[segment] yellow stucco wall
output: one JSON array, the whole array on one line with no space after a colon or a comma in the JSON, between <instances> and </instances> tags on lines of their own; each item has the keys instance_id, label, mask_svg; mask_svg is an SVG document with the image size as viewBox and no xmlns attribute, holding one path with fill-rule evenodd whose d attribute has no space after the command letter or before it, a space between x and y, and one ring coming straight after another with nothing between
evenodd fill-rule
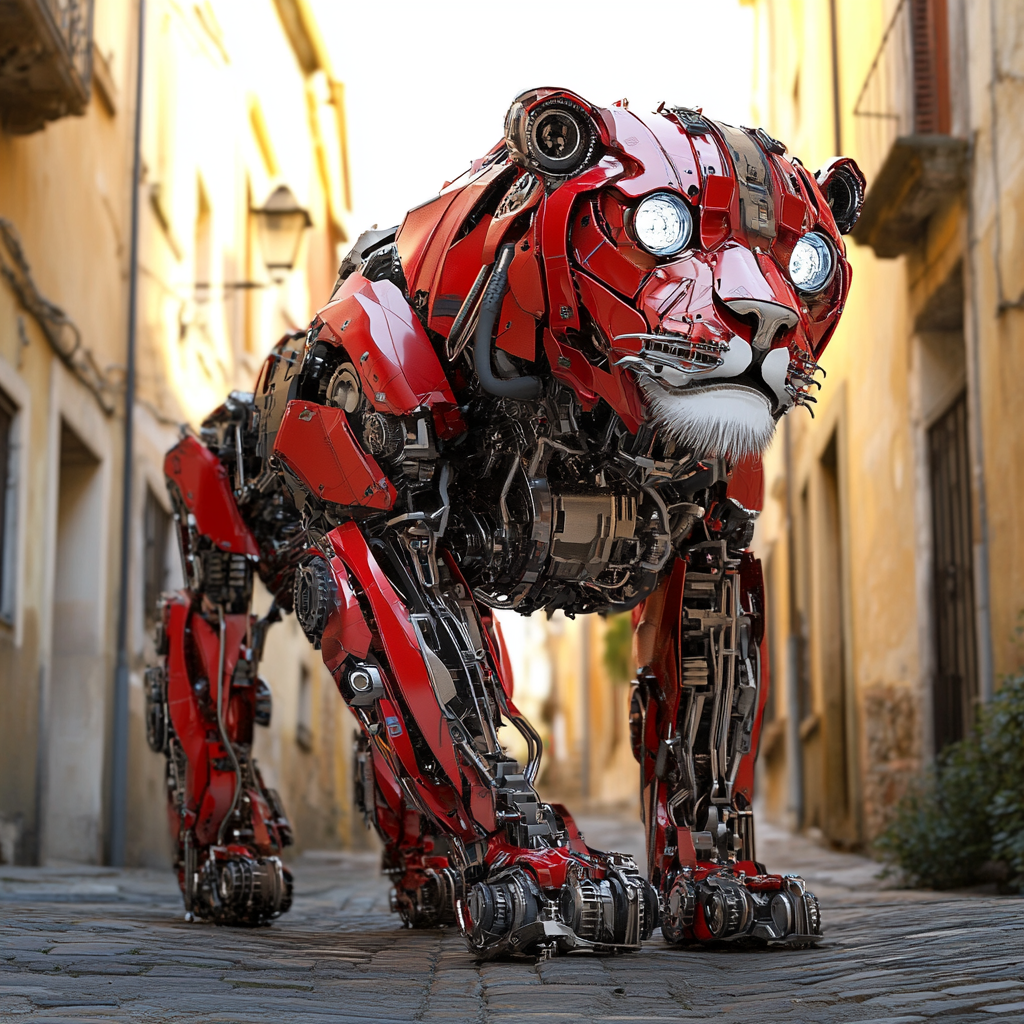
<instances>
[{"instance_id":1,"label":"yellow stucco wall","mask_svg":"<svg viewBox=\"0 0 1024 1024\"><path fill-rule=\"evenodd\" d=\"M833 840L845 843L875 837L908 780L933 753L931 689L934 666L933 582L926 428L943 406L967 386L970 415L981 424L990 547L991 636L995 677L1021 668L1021 650L1015 631L1024 602L1021 502L1024 419L1017 394L1023 375L1020 308L999 310L995 256L999 221L1004 299L1016 300L1024 286L1018 227L1023 198L1020 131L1024 96L1013 70L1024 62L1024 12L1015 4L969 5L949 0L953 134L975 138L967 188L935 212L920 243L906 256L886 260L848 239L854 286L839 329L820 363L828 371L812 421L799 409L785 419L791 438L797 577L806 570L812 583L798 601L807 613L808 658L814 713L801 722L804 769L804 823L821 827ZM753 0L758 24L757 119L813 170L835 153L837 133L833 105L830 5L796 0ZM837 0L839 131L843 152L856 158L872 178L886 155L874 127L853 110L896 4ZM790 633L784 448L781 433L766 462L769 500L755 536L756 553L770 558L773 627L778 649ZM826 671L824 654L835 631L835 611L823 606L822 573L828 559L828 524L824 522L830 440L835 437L843 607L840 619L845 673ZM776 655L776 718L761 772L769 813L780 820L794 809L787 768L787 679L785 655ZM828 736L814 731L838 685L848 687L848 785L854 816L840 822L827 770ZM964 280L963 332L924 330L929 308ZM978 403L970 392L972 335L977 331ZM990 86L995 79L997 162L993 174ZM982 539L977 475L972 489L975 544ZM988 10L998 19L993 38Z\"/></svg>"},{"instance_id":2,"label":"yellow stucco wall","mask_svg":"<svg viewBox=\"0 0 1024 1024\"><path fill-rule=\"evenodd\" d=\"M105 409L60 361L10 287L0 282L0 390L17 408L17 566L12 617L0 627L0 860L60 857L94 863L105 859L123 444L122 385L126 346L136 15L134 0L96 0L94 46L109 73L106 94L95 91L83 117L66 117L27 137L0 133L0 213L18 232L40 293L67 311L105 383ZM349 201L341 89L303 1L295 0L311 36L301 67L273 0L246 3L151 0L147 8L142 154L135 477L132 498L131 653L128 860L166 865L169 857L162 758L145 747L141 675L155 656L142 605L143 511L148 491L166 506L161 460L185 421L195 428L231 388L251 389L264 354L284 331L302 326L330 294L345 237ZM364 841L351 820L349 769L352 723L323 666L292 621L270 630L264 671L276 698L274 723L258 737L256 753L269 784L277 787L291 810L299 847ZM250 212L285 182L312 216L294 272L278 287L267 279ZM298 743L301 665L310 681L310 742ZM86 503L69 507L84 472ZM181 577L169 552L169 585Z\"/></svg>"}]
</instances>

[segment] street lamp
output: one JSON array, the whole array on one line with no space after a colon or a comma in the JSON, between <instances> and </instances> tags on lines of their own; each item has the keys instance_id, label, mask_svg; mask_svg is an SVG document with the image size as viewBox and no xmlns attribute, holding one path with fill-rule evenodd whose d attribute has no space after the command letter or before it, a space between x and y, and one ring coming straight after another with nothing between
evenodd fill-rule
<instances>
[{"instance_id":1,"label":"street lamp","mask_svg":"<svg viewBox=\"0 0 1024 1024\"><path fill-rule=\"evenodd\" d=\"M252 211L256 218L261 248L268 274L278 285L283 282L295 263L303 231L313 224L308 211L301 207L291 190L285 185L279 185L262 207Z\"/></svg>"}]
</instances>

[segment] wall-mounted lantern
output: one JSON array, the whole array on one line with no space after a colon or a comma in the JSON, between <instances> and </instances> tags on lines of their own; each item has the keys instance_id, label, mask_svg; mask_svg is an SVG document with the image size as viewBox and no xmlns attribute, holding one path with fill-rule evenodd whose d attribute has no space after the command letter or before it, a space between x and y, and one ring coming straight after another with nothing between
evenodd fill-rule
<instances>
[{"instance_id":1,"label":"wall-mounted lantern","mask_svg":"<svg viewBox=\"0 0 1024 1024\"><path fill-rule=\"evenodd\" d=\"M303 232L313 224L308 211L301 207L291 190L285 185L279 185L262 207L252 211L256 218L261 248L268 273L277 284L283 282L294 266Z\"/></svg>"}]
</instances>

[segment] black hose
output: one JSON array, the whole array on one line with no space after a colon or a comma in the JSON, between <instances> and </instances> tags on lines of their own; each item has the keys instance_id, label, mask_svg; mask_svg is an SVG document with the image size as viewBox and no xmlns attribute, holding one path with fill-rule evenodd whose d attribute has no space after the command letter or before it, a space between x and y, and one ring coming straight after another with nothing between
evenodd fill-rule
<instances>
[{"instance_id":1,"label":"black hose","mask_svg":"<svg viewBox=\"0 0 1024 1024\"><path fill-rule=\"evenodd\" d=\"M474 354L477 375L483 390L495 396L525 401L538 397L541 389L541 379L535 376L498 377L494 374L491 363L491 339L495 321L499 313L507 287L508 270L514 255L514 246L508 243L499 250L494 271L481 300L479 317L475 335Z\"/></svg>"},{"instance_id":2,"label":"black hose","mask_svg":"<svg viewBox=\"0 0 1024 1024\"><path fill-rule=\"evenodd\" d=\"M218 681L217 690L216 719L221 740L232 763L235 775L235 787L231 803L219 826L217 839L218 845L224 845L224 837L229 821L234 814L238 806L242 788L242 777L241 768L233 744L227 731L224 719L224 698L225 686L230 687L230 680L225 680L226 624L222 605L218 605L219 631Z\"/></svg>"}]
</instances>

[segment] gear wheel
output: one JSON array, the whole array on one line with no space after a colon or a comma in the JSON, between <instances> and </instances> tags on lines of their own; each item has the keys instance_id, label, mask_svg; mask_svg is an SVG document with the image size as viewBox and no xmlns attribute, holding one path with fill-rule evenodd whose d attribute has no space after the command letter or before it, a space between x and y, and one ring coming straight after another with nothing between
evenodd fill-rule
<instances>
[{"instance_id":1,"label":"gear wheel","mask_svg":"<svg viewBox=\"0 0 1024 1024\"><path fill-rule=\"evenodd\" d=\"M334 581L330 568L325 560L317 556L296 569L293 592L295 614L305 634L316 649L320 649L320 641L334 603Z\"/></svg>"},{"instance_id":2,"label":"gear wheel","mask_svg":"<svg viewBox=\"0 0 1024 1024\"><path fill-rule=\"evenodd\" d=\"M714 879L716 884L704 897L703 905L705 922L713 937L718 940L731 938L745 932L752 914L752 909L749 896L743 887L730 879Z\"/></svg>"},{"instance_id":3,"label":"gear wheel","mask_svg":"<svg viewBox=\"0 0 1024 1024\"><path fill-rule=\"evenodd\" d=\"M375 458L387 459L396 455L402 447L405 435L402 423L394 417L375 411L369 411L363 417L363 439L367 449Z\"/></svg>"}]
</instances>

